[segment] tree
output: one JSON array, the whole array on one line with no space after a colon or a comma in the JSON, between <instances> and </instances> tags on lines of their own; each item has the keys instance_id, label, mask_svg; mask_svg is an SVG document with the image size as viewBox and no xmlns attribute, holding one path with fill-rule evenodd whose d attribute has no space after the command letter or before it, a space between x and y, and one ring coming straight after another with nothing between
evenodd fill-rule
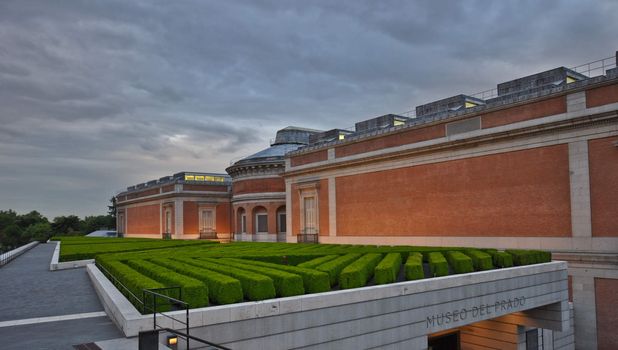
<instances>
[{"instance_id":1,"label":"tree","mask_svg":"<svg viewBox=\"0 0 618 350\"><path fill-rule=\"evenodd\" d=\"M2 229L2 235L0 236L1 240L0 244L4 247L11 249L15 248L22 244L23 238L23 234L22 236L23 231L20 227L14 224L12 224Z\"/></svg>"},{"instance_id":2,"label":"tree","mask_svg":"<svg viewBox=\"0 0 618 350\"><path fill-rule=\"evenodd\" d=\"M38 211L34 210L26 214L18 215L16 219L16 223L20 228L25 229L32 225L43 223L49 223L47 219L41 214Z\"/></svg>"},{"instance_id":3,"label":"tree","mask_svg":"<svg viewBox=\"0 0 618 350\"><path fill-rule=\"evenodd\" d=\"M58 235L79 235L84 234L80 230L80 218L74 215L70 215L68 216L61 216L54 218L52 225L53 234Z\"/></svg>"},{"instance_id":4,"label":"tree","mask_svg":"<svg viewBox=\"0 0 618 350\"><path fill-rule=\"evenodd\" d=\"M28 241L36 241L45 242L51 237L52 233L52 226L47 222L41 222L29 226L24 230L22 236Z\"/></svg>"},{"instance_id":5,"label":"tree","mask_svg":"<svg viewBox=\"0 0 618 350\"><path fill-rule=\"evenodd\" d=\"M116 216L117 202L117 198L114 196L110 199L111 205L108 206L108 214L113 220L113 225L109 227L111 228L116 228Z\"/></svg>"},{"instance_id":6,"label":"tree","mask_svg":"<svg viewBox=\"0 0 618 350\"><path fill-rule=\"evenodd\" d=\"M112 229L115 225L115 219L110 215L100 215L98 216L86 216L81 225L81 231L87 234L94 231L102 229Z\"/></svg>"}]
</instances>

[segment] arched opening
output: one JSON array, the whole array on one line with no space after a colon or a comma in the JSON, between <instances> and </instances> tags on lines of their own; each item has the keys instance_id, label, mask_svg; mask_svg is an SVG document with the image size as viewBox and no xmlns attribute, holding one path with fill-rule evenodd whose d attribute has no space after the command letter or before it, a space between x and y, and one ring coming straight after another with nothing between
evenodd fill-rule
<instances>
[{"instance_id":1,"label":"arched opening","mask_svg":"<svg viewBox=\"0 0 618 350\"><path fill-rule=\"evenodd\" d=\"M236 229L236 233L241 234L242 234L247 232L247 223L246 212L244 208L241 207L237 209Z\"/></svg>"},{"instance_id":2,"label":"arched opening","mask_svg":"<svg viewBox=\"0 0 618 350\"><path fill-rule=\"evenodd\" d=\"M253 209L253 213L254 225L254 233L258 234L261 233L268 233L268 214L266 208L262 207L263 206L259 206Z\"/></svg>"}]
</instances>

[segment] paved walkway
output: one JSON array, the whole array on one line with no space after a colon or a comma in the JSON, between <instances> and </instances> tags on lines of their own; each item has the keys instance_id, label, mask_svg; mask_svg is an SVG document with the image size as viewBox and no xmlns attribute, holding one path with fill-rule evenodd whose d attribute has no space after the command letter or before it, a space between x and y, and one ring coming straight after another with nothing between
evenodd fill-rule
<instances>
[{"instance_id":1,"label":"paved walkway","mask_svg":"<svg viewBox=\"0 0 618 350\"><path fill-rule=\"evenodd\" d=\"M72 349L72 345L89 342L124 337L121 333L104 313L95 291L84 268L49 272L49 264L56 244L40 244L0 269L0 336L2 349Z\"/></svg>"}]
</instances>

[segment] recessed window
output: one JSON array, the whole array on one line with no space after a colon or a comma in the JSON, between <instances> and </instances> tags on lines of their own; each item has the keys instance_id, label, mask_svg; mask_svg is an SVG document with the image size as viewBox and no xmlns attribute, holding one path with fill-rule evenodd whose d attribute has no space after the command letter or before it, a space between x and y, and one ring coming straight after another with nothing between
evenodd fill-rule
<instances>
[{"instance_id":1,"label":"recessed window","mask_svg":"<svg viewBox=\"0 0 618 350\"><path fill-rule=\"evenodd\" d=\"M265 213L259 213L257 214L256 215L256 225L257 233L268 233L268 215Z\"/></svg>"}]
</instances>

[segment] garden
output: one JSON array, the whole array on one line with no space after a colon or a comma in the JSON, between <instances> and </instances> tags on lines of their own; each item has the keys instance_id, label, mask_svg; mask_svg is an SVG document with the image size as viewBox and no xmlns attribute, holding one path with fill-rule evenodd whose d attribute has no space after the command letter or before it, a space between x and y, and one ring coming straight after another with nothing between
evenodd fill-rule
<instances>
[{"instance_id":1,"label":"garden","mask_svg":"<svg viewBox=\"0 0 618 350\"><path fill-rule=\"evenodd\" d=\"M105 238L61 237L60 261L69 261L83 259L95 259L98 267L118 285L123 285L119 289L139 310L143 310L143 290L179 287L182 292L182 299L193 308L253 301L377 285L533 264L551 261L551 253L537 250L505 250L456 247L383 246L363 245L267 243L243 242L224 244L200 240L157 240L134 238Z\"/></svg>"}]
</instances>

